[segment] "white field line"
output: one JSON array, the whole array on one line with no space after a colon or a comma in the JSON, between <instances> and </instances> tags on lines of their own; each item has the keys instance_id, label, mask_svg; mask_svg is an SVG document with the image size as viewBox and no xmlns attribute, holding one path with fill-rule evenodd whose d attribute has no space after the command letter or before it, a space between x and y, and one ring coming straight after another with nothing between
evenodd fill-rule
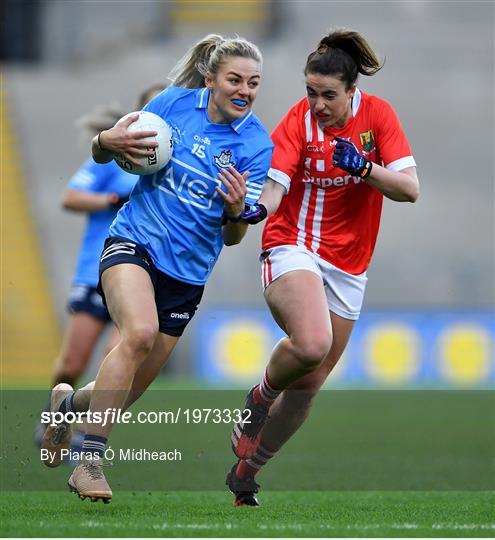
<instances>
[{"instance_id":1,"label":"white field line","mask_svg":"<svg viewBox=\"0 0 495 540\"><path fill-rule=\"evenodd\" d=\"M355 531L389 529L400 530L408 529L409 530L423 529L442 530L495 530L495 523L484 524L436 523L430 526L426 525L411 523L355 524L344 526L333 526L331 523L315 525L307 524L275 524L267 525L263 524L253 525L253 529L266 530L276 530L280 531L289 530L296 530L301 531L306 529L335 530L349 530ZM193 530L223 529L228 530L243 528L247 524L225 523L191 523L183 524L162 522L161 524L152 524L151 528L155 530L168 530L172 529ZM89 520L80 522L76 526L88 528L107 528L112 527L114 528L139 530L147 527L141 525L130 523L112 523ZM52 522L47 523L40 521L39 526L48 528L53 526Z\"/></svg>"}]
</instances>

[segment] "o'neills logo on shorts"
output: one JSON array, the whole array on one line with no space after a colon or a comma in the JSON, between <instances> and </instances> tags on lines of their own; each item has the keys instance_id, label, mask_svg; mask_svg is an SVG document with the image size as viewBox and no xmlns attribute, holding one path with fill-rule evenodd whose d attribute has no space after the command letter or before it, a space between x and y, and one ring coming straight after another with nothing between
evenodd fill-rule
<instances>
[{"instance_id":1,"label":"o'neills logo on shorts","mask_svg":"<svg viewBox=\"0 0 495 540\"><path fill-rule=\"evenodd\" d=\"M180 319L184 319L188 320L190 319L190 315L186 312L182 313L171 313L170 316L172 318Z\"/></svg>"}]
</instances>

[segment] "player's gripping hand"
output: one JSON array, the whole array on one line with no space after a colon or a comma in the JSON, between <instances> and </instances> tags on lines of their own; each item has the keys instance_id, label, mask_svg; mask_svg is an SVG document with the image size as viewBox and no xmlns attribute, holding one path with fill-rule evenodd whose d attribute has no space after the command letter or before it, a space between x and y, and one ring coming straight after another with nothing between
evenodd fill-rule
<instances>
[{"instance_id":1,"label":"player's gripping hand","mask_svg":"<svg viewBox=\"0 0 495 540\"><path fill-rule=\"evenodd\" d=\"M241 221L251 224L256 224L266 219L267 215L267 209L262 203L256 203L248 207L246 204L246 208L241 216Z\"/></svg>"},{"instance_id":2,"label":"player's gripping hand","mask_svg":"<svg viewBox=\"0 0 495 540\"><path fill-rule=\"evenodd\" d=\"M156 136L157 131L138 131L132 132L128 130L128 127L139 118L139 114L136 113L119 122L111 129L102 131L98 136L98 145L101 150L115 154L120 154L126 160L139 167L142 165L135 157L149 156L154 154L153 148L159 145L157 142L146 140L146 138Z\"/></svg>"},{"instance_id":3,"label":"player's gripping hand","mask_svg":"<svg viewBox=\"0 0 495 540\"><path fill-rule=\"evenodd\" d=\"M224 190L218 186L215 187L216 191L224 200L224 215L227 220L234 222L240 221L241 215L245 207L244 201L247 193L246 181L250 173L246 172L242 174L237 171L232 165L227 169L223 169L218 173L218 177L225 189Z\"/></svg>"},{"instance_id":4,"label":"player's gripping hand","mask_svg":"<svg viewBox=\"0 0 495 540\"><path fill-rule=\"evenodd\" d=\"M361 155L356 146L351 142L340 137L334 137L338 142L334 149L333 160L333 165L346 171L354 175L358 175L362 178L368 177L371 172L372 166L372 162Z\"/></svg>"}]
</instances>

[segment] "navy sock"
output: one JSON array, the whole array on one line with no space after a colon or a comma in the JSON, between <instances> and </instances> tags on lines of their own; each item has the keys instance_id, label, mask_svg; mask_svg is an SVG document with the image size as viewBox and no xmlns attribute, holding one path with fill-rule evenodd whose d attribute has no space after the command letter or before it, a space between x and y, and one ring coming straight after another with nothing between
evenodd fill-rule
<instances>
[{"instance_id":1,"label":"navy sock","mask_svg":"<svg viewBox=\"0 0 495 540\"><path fill-rule=\"evenodd\" d=\"M75 394L75 391L69 394L62 402L59 407L59 412L63 413L64 414L68 412L75 412L74 407L73 399Z\"/></svg>"},{"instance_id":2,"label":"navy sock","mask_svg":"<svg viewBox=\"0 0 495 540\"><path fill-rule=\"evenodd\" d=\"M106 437L96 435L86 434L84 440L82 448L83 454L90 453L94 455L96 454L103 459L107 441Z\"/></svg>"}]
</instances>

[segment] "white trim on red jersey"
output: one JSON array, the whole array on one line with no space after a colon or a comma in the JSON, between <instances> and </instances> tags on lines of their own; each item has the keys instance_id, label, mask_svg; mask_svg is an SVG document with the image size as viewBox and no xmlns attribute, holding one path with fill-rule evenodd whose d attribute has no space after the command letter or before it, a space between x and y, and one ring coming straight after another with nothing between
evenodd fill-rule
<instances>
[{"instance_id":1,"label":"white trim on red jersey","mask_svg":"<svg viewBox=\"0 0 495 540\"><path fill-rule=\"evenodd\" d=\"M313 238L311 246L311 250L315 253L317 253L320 246L321 228L323 213L324 202L326 191L322 189L318 189L317 191L313 221L313 225L312 230Z\"/></svg>"},{"instance_id":2,"label":"white trim on red jersey","mask_svg":"<svg viewBox=\"0 0 495 540\"><path fill-rule=\"evenodd\" d=\"M362 95L360 90L358 89L360 88L356 88L352 101L352 114L354 118L357 115L361 102Z\"/></svg>"},{"instance_id":3,"label":"white trim on red jersey","mask_svg":"<svg viewBox=\"0 0 495 540\"><path fill-rule=\"evenodd\" d=\"M413 157L412 156L408 156L408 157L401 158L388 164L386 167L387 169L392 170L397 172L409 167L416 167L416 163Z\"/></svg>"},{"instance_id":4,"label":"white trim on red jersey","mask_svg":"<svg viewBox=\"0 0 495 540\"><path fill-rule=\"evenodd\" d=\"M306 138L306 142L311 142L313 138L312 131L312 117L311 112L308 108L308 110L305 115L305 122Z\"/></svg>"},{"instance_id":5,"label":"white trim on red jersey","mask_svg":"<svg viewBox=\"0 0 495 540\"><path fill-rule=\"evenodd\" d=\"M304 189L304 194L299 212L298 222L298 226L297 245L305 245L306 237L306 221L309 205L309 201L311 194L312 190L312 186L309 184L305 184Z\"/></svg>"},{"instance_id":6,"label":"white trim on red jersey","mask_svg":"<svg viewBox=\"0 0 495 540\"><path fill-rule=\"evenodd\" d=\"M276 169L270 168L268 172L268 177L285 187L287 193L289 192L291 179L288 175L281 171Z\"/></svg>"}]
</instances>

